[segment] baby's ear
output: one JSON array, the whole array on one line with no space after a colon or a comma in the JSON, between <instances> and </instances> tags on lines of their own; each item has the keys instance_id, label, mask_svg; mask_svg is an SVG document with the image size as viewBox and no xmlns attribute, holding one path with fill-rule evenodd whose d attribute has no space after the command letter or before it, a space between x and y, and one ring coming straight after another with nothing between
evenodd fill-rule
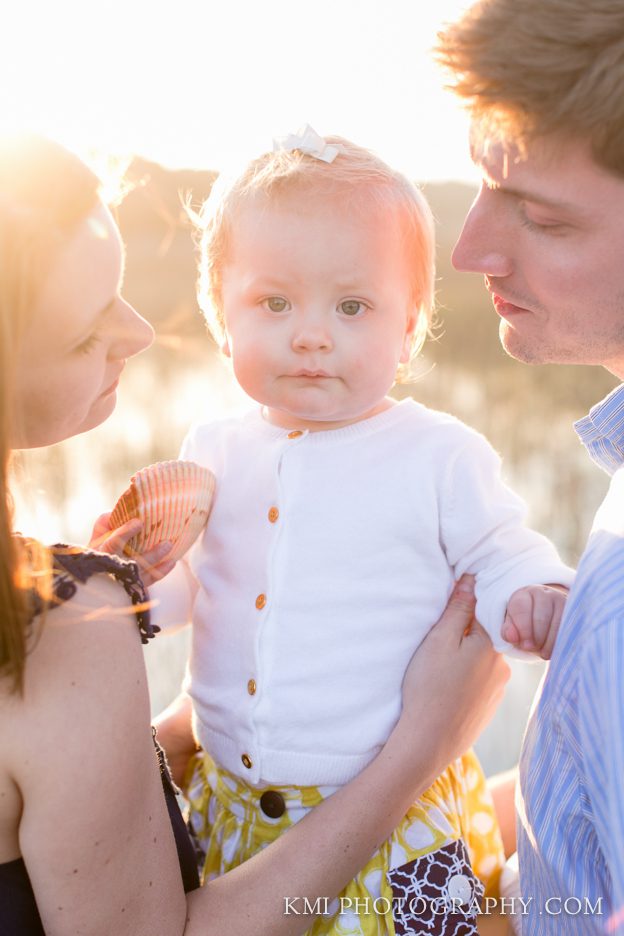
<instances>
[{"instance_id":1,"label":"baby's ear","mask_svg":"<svg viewBox=\"0 0 624 936\"><path fill-rule=\"evenodd\" d=\"M231 352L227 335L224 334L220 342L219 347L222 354L227 357L231 359Z\"/></svg>"},{"instance_id":2,"label":"baby's ear","mask_svg":"<svg viewBox=\"0 0 624 936\"><path fill-rule=\"evenodd\" d=\"M415 312L408 316L404 338L400 356L399 363L404 364L409 363L411 356L413 340L415 330L417 321L417 313Z\"/></svg>"}]
</instances>

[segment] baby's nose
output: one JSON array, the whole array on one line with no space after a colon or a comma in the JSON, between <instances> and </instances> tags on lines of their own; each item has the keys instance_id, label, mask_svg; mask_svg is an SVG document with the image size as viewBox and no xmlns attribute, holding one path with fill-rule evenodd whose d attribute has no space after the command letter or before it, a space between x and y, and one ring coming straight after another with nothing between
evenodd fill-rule
<instances>
[{"instance_id":1,"label":"baby's nose","mask_svg":"<svg viewBox=\"0 0 624 936\"><path fill-rule=\"evenodd\" d=\"M330 350L333 346L333 342L331 331L324 322L312 317L308 317L304 320L299 322L297 327L294 332L292 342L293 349L299 351L321 351Z\"/></svg>"}]
</instances>

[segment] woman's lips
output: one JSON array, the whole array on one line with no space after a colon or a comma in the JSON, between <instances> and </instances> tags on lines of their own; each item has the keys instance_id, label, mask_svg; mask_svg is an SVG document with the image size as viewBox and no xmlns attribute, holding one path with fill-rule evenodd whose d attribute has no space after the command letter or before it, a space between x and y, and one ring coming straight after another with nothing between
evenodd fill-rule
<instances>
[{"instance_id":1,"label":"woman's lips","mask_svg":"<svg viewBox=\"0 0 624 936\"><path fill-rule=\"evenodd\" d=\"M107 396L114 392L117 388L119 384L120 377L118 376L114 382L106 389L102 392L101 396Z\"/></svg>"}]
</instances>

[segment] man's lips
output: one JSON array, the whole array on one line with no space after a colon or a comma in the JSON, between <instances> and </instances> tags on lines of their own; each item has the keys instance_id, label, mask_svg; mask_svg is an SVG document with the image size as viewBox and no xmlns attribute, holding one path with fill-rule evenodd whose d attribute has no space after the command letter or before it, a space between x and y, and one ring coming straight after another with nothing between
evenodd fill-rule
<instances>
[{"instance_id":1,"label":"man's lips","mask_svg":"<svg viewBox=\"0 0 624 936\"><path fill-rule=\"evenodd\" d=\"M501 296L493 292L492 293L492 300L496 311L502 318L509 318L518 314L529 314L530 310L520 306L518 306L508 301Z\"/></svg>"}]
</instances>

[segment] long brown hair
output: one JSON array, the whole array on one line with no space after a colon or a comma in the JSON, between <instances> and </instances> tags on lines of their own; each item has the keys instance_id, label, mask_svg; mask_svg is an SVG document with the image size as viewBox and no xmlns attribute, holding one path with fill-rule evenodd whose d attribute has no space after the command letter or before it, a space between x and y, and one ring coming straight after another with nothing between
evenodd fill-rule
<instances>
[{"instance_id":1,"label":"long brown hair","mask_svg":"<svg viewBox=\"0 0 624 936\"><path fill-rule=\"evenodd\" d=\"M91 213L98 200L99 181L92 171L74 155L52 141L29 135L0 137L0 675L8 676L15 691L22 691L30 621L33 615L35 595L47 596L50 588L50 559L48 551L39 544L15 536L13 532L13 505L9 485L11 442L20 423L20 414L14 394L14 360L38 291L58 251L71 236L77 224Z\"/></svg>"}]
</instances>

